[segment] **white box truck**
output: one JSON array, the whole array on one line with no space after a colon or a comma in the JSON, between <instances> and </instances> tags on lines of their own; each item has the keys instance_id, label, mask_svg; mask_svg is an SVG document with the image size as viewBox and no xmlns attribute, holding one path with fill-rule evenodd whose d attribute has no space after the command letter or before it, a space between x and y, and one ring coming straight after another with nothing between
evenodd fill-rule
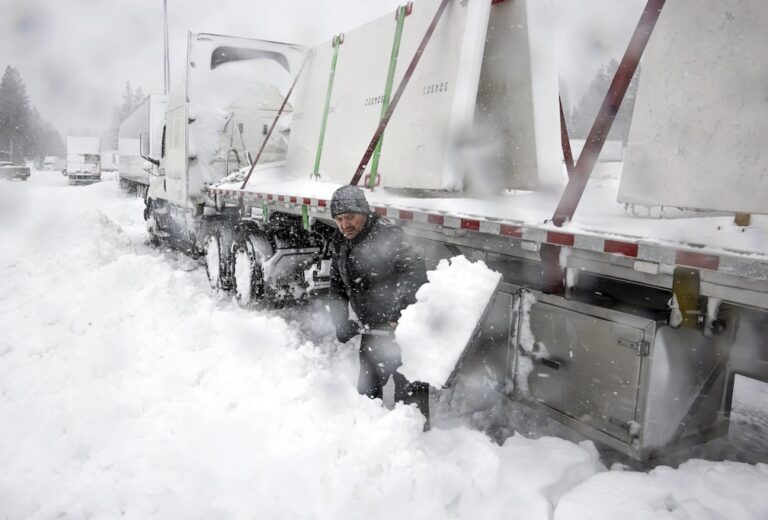
<instances>
[{"instance_id":1,"label":"white box truck","mask_svg":"<svg viewBox=\"0 0 768 520\"><path fill-rule=\"evenodd\" d=\"M118 151L113 149L102 149L100 153L102 170L104 172L113 172L118 170L118 166L119 160Z\"/></svg>"},{"instance_id":2,"label":"white box truck","mask_svg":"<svg viewBox=\"0 0 768 520\"><path fill-rule=\"evenodd\" d=\"M60 170L66 166L65 161L60 160L57 156L45 156L42 165L42 170Z\"/></svg>"},{"instance_id":3,"label":"white box truck","mask_svg":"<svg viewBox=\"0 0 768 520\"><path fill-rule=\"evenodd\" d=\"M66 140L67 158L65 171L71 185L92 183L101 180L101 174L100 139L97 137L81 136L67 136Z\"/></svg>"},{"instance_id":4,"label":"white box truck","mask_svg":"<svg viewBox=\"0 0 768 520\"><path fill-rule=\"evenodd\" d=\"M750 59L762 46L768 3L649 2L614 83L628 85L650 34L620 183L586 183L621 99L621 88L611 88L573 172L562 172L556 78L546 33L551 21L538 1L421 0L311 49L291 103L291 121L286 160L257 164L250 178L224 165L220 142L230 101L194 107L195 89L214 84L215 64L244 56L276 62L277 68L255 76L266 86L280 67L295 76L294 47L266 42L260 50L232 52L226 42L191 38L187 86L171 96L166 115L165 152L145 210L150 235L204 255L211 287L232 292L240 304L311 296L328 286L329 241L336 228L329 212L331 193L361 171L372 210L400 224L432 268L442 259L460 254L483 261L504 276L476 337L462 358L459 373L542 413L605 445L637 459L652 459L678 446L701 442L726 432L736 378L745 377L768 382L768 203L765 176L766 105L752 79L768 74L767 62ZM254 118L280 104L276 100L249 111ZM434 31L421 53L416 51L432 25ZM377 144L374 131L390 120ZM257 149L258 139L243 146L248 153ZM650 175L657 180L653 187L643 185ZM370 162L360 161L375 146ZM393 113L388 104L400 99Z\"/></svg>"},{"instance_id":5,"label":"white box truck","mask_svg":"<svg viewBox=\"0 0 768 520\"><path fill-rule=\"evenodd\" d=\"M119 159L118 166L120 185L125 189L136 193L144 199L150 183L150 177L158 175L157 166L146 160L141 156L156 157L161 156L162 135L166 101L166 95L151 94L122 122L119 128L118 143L118 151Z\"/></svg>"}]
</instances>

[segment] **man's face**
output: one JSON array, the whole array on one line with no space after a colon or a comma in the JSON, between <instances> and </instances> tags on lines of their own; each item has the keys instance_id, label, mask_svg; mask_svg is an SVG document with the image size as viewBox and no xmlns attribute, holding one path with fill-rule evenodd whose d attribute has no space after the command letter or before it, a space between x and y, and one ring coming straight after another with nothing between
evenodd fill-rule
<instances>
[{"instance_id":1,"label":"man's face","mask_svg":"<svg viewBox=\"0 0 768 520\"><path fill-rule=\"evenodd\" d=\"M366 214L356 213L343 213L336 216L334 219L340 231L347 240L352 240L361 232L366 222L367 218Z\"/></svg>"}]
</instances>

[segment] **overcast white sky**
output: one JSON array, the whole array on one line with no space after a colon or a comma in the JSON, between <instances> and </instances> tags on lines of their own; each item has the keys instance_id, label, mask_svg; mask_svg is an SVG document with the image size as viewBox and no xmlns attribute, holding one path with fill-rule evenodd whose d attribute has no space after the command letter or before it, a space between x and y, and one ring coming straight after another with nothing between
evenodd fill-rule
<instances>
[{"instance_id":1,"label":"overcast white sky","mask_svg":"<svg viewBox=\"0 0 768 520\"><path fill-rule=\"evenodd\" d=\"M1 0L3 5L0 21L0 68L10 65L18 69L26 83L31 102L64 134L88 129L99 132L107 129L113 105L120 101L125 80L147 92L162 92L162 0ZM180 79L185 50L187 31L216 33L308 44L318 43L341 31L346 31L393 10L404 0L168 0L172 85ZM645 0L533 0L552 1L558 18L552 21L558 28L559 66L574 95L583 92L600 63L621 56L644 4Z\"/></svg>"}]
</instances>

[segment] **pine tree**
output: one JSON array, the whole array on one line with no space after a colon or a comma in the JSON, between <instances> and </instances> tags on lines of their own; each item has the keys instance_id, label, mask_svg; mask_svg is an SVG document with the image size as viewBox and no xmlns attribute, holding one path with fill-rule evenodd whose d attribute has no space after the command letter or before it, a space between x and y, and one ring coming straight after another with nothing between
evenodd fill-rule
<instances>
[{"instance_id":1,"label":"pine tree","mask_svg":"<svg viewBox=\"0 0 768 520\"><path fill-rule=\"evenodd\" d=\"M11 160L19 163L23 161L31 140L30 117L30 110L26 87L17 70L8 65L0 83L0 150L10 152Z\"/></svg>"},{"instance_id":2,"label":"pine tree","mask_svg":"<svg viewBox=\"0 0 768 520\"><path fill-rule=\"evenodd\" d=\"M588 135L620 63L614 58L610 63L604 66L597 72L586 93L571 114L572 138L585 139ZM609 139L621 140L626 144L631 123L640 71L639 67L631 81L627 92L607 138Z\"/></svg>"},{"instance_id":3,"label":"pine tree","mask_svg":"<svg viewBox=\"0 0 768 520\"><path fill-rule=\"evenodd\" d=\"M134 94L130 82L126 82L124 91L123 92L123 99L121 104L119 108L119 124L133 111L134 103Z\"/></svg>"},{"instance_id":4,"label":"pine tree","mask_svg":"<svg viewBox=\"0 0 768 520\"><path fill-rule=\"evenodd\" d=\"M123 91L122 102L114 107L111 119L110 128L103 138L103 142L111 143L112 148L117 149L118 145L119 125L136 109L146 96L140 86L134 91L130 84L127 80Z\"/></svg>"},{"instance_id":5,"label":"pine tree","mask_svg":"<svg viewBox=\"0 0 768 520\"><path fill-rule=\"evenodd\" d=\"M30 112L30 116L29 120L30 126L30 133L26 151L27 153L27 157L34 157L39 165L45 153L45 140L44 129L45 123L37 108L33 107Z\"/></svg>"},{"instance_id":6,"label":"pine tree","mask_svg":"<svg viewBox=\"0 0 768 520\"><path fill-rule=\"evenodd\" d=\"M138 86L135 91L134 93L133 108L134 110L144 101L145 95L141 86Z\"/></svg>"},{"instance_id":7,"label":"pine tree","mask_svg":"<svg viewBox=\"0 0 768 520\"><path fill-rule=\"evenodd\" d=\"M59 132L55 129L51 123L43 119L36 107L32 107L30 114L30 138L26 152L26 157L35 159L37 164L41 164L45 156L52 155L61 156L65 155L65 148L64 141Z\"/></svg>"}]
</instances>

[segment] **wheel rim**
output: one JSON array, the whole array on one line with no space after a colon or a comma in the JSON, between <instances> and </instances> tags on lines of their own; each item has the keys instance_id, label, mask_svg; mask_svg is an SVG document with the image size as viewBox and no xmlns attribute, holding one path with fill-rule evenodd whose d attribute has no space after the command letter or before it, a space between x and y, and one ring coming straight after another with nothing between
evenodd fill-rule
<instances>
[{"instance_id":1,"label":"wheel rim","mask_svg":"<svg viewBox=\"0 0 768 520\"><path fill-rule=\"evenodd\" d=\"M207 274L210 286L214 289L218 289L220 285L221 271L220 246L217 234L213 234L206 240L206 249L205 262Z\"/></svg>"},{"instance_id":2,"label":"wheel rim","mask_svg":"<svg viewBox=\"0 0 768 520\"><path fill-rule=\"evenodd\" d=\"M262 300L265 296L265 283L263 277L262 265L272 254L272 247L264 237L256 234L247 234L239 236L233 248L233 278L236 300L241 306L246 307Z\"/></svg>"}]
</instances>

